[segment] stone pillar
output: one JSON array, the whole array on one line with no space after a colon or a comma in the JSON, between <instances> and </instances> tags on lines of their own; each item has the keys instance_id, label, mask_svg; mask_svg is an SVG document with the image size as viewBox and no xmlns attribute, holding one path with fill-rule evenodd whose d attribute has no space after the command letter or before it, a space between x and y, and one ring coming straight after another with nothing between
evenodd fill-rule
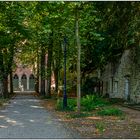
<instances>
[{"instance_id":1,"label":"stone pillar","mask_svg":"<svg viewBox=\"0 0 140 140\"><path fill-rule=\"evenodd\" d=\"M19 78L18 84L19 82L19 89L21 92L21 75L20 74L18 80Z\"/></svg>"},{"instance_id":2,"label":"stone pillar","mask_svg":"<svg viewBox=\"0 0 140 140\"><path fill-rule=\"evenodd\" d=\"M19 76L19 88L21 85L21 76Z\"/></svg>"},{"instance_id":3,"label":"stone pillar","mask_svg":"<svg viewBox=\"0 0 140 140\"><path fill-rule=\"evenodd\" d=\"M27 90L29 90L29 76L27 76Z\"/></svg>"}]
</instances>

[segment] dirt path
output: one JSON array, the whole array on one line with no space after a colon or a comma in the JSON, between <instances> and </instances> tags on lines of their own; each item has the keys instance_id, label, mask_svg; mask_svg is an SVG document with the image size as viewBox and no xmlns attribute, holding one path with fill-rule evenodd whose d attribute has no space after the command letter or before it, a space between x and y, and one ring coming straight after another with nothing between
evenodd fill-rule
<instances>
[{"instance_id":1,"label":"dirt path","mask_svg":"<svg viewBox=\"0 0 140 140\"><path fill-rule=\"evenodd\" d=\"M59 120L67 125L76 132L81 135L82 138L90 138L94 139L101 138L101 139L105 138L112 139L112 138L117 139L127 139L131 138L132 139L136 138L140 138L140 111L135 110L124 107L118 106L117 107L121 109L125 113L125 117L103 116L105 117L103 117L94 115L94 111L93 113L92 111L93 115L89 117L77 118L67 118L67 117L71 112L66 112L56 111L55 109L56 101L52 100L46 100L48 101L44 101L41 103L42 105L43 106L51 111L61 119Z\"/></svg>"},{"instance_id":2,"label":"dirt path","mask_svg":"<svg viewBox=\"0 0 140 140\"><path fill-rule=\"evenodd\" d=\"M140 111L132 109L125 107L119 106L120 109L126 113L128 117L131 121L136 123L139 124L140 124Z\"/></svg>"}]
</instances>

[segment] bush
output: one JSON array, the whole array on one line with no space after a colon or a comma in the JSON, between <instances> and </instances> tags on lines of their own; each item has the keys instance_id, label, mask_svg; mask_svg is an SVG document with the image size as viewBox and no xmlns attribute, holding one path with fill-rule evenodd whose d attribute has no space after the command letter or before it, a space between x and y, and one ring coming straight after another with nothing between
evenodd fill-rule
<instances>
[{"instance_id":1,"label":"bush","mask_svg":"<svg viewBox=\"0 0 140 140\"><path fill-rule=\"evenodd\" d=\"M116 108L108 108L101 110L97 112L98 115L103 116L122 116L123 114L124 113L120 110Z\"/></svg>"},{"instance_id":2,"label":"bush","mask_svg":"<svg viewBox=\"0 0 140 140\"><path fill-rule=\"evenodd\" d=\"M86 95L86 96L81 98L81 109L84 111L90 111L95 109L98 108L110 105L110 103L104 99L100 97L98 97L94 95ZM76 98L68 98L67 101L68 105L66 109L65 110L72 111L76 110L77 105L77 101ZM63 99L61 98L62 99L58 99L57 102L56 109L59 110L64 110L63 108Z\"/></svg>"},{"instance_id":3,"label":"bush","mask_svg":"<svg viewBox=\"0 0 140 140\"><path fill-rule=\"evenodd\" d=\"M76 105L76 99L67 99L67 106L68 104L67 108L64 109L63 106L63 99L62 98L57 100L56 108L57 110L61 110L74 111L76 107L77 103Z\"/></svg>"},{"instance_id":4,"label":"bush","mask_svg":"<svg viewBox=\"0 0 140 140\"><path fill-rule=\"evenodd\" d=\"M94 95L86 95L86 96L82 98L81 102L81 106L82 105L84 110L86 111L90 111L96 109L96 108L105 106L109 105L109 102L100 97L98 97Z\"/></svg>"}]
</instances>

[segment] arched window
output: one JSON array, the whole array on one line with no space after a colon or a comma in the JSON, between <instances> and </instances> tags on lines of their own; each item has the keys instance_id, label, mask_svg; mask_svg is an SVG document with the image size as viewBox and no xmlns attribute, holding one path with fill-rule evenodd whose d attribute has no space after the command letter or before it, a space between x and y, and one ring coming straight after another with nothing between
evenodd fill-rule
<instances>
[{"instance_id":1,"label":"arched window","mask_svg":"<svg viewBox=\"0 0 140 140\"><path fill-rule=\"evenodd\" d=\"M18 91L19 89L19 78L17 74L16 73L13 77L13 89L14 91Z\"/></svg>"},{"instance_id":2,"label":"arched window","mask_svg":"<svg viewBox=\"0 0 140 140\"><path fill-rule=\"evenodd\" d=\"M18 79L18 75L16 73L13 78L14 79Z\"/></svg>"},{"instance_id":3,"label":"arched window","mask_svg":"<svg viewBox=\"0 0 140 140\"><path fill-rule=\"evenodd\" d=\"M35 89L35 78L33 74L31 74L29 78L29 89L30 91L34 91Z\"/></svg>"},{"instance_id":4,"label":"arched window","mask_svg":"<svg viewBox=\"0 0 140 140\"><path fill-rule=\"evenodd\" d=\"M27 77L24 73L22 76L22 79L27 79Z\"/></svg>"},{"instance_id":5,"label":"arched window","mask_svg":"<svg viewBox=\"0 0 140 140\"><path fill-rule=\"evenodd\" d=\"M30 79L34 79L34 75L32 73L30 76Z\"/></svg>"}]
</instances>

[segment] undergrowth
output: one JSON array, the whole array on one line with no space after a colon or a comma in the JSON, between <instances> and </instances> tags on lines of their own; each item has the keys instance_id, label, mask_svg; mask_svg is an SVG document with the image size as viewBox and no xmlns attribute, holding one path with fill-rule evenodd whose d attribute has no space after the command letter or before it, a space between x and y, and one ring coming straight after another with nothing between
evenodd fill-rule
<instances>
[{"instance_id":1,"label":"undergrowth","mask_svg":"<svg viewBox=\"0 0 140 140\"><path fill-rule=\"evenodd\" d=\"M124 115L122 111L120 109L116 108L107 108L103 109L97 112L97 115L104 116L120 116Z\"/></svg>"},{"instance_id":2,"label":"undergrowth","mask_svg":"<svg viewBox=\"0 0 140 140\"><path fill-rule=\"evenodd\" d=\"M112 103L111 103L107 100L103 98L93 95L86 95L86 96L81 98L81 113L75 113L69 114L69 117L72 118L87 117L93 115L90 113L89 112L94 110L95 111L95 115L106 116L117 116L122 118L123 120L124 118L124 114L120 109L112 107ZM57 110L62 111L76 111L77 107L77 102L76 98L68 98L67 101L67 106L64 110L63 105L63 99L61 98L60 97L57 101L56 108Z\"/></svg>"},{"instance_id":3,"label":"undergrowth","mask_svg":"<svg viewBox=\"0 0 140 140\"><path fill-rule=\"evenodd\" d=\"M98 97L94 95L86 95L86 96L81 98L81 110L84 111L91 111L101 107L108 106L110 105L110 103L104 99L100 97ZM77 106L77 102L76 98L69 98L67 100L67 104L68 104L67 108L64 109L70 111L75 111ZM63 102L62 98L58 99L57 102L56 109L59 110L64 110L63 107Z\"/></svg>"}]
</instances>

